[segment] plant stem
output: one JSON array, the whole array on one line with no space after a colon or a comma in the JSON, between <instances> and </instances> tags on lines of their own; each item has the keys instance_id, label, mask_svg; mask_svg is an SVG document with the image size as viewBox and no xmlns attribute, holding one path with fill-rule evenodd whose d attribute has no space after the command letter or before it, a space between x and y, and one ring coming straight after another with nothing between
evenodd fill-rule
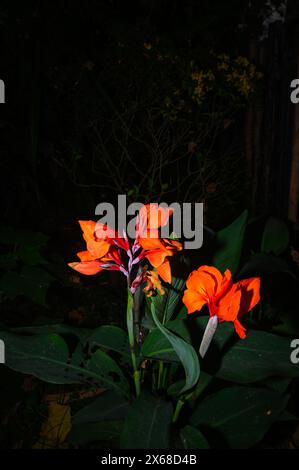
<instances>
[{"instance_id":1,"label":"plant stem","mask_svg":"<svg viewBox=\"0 0 299 470\"><path fill-rule=\"evenodd\" d=\"M180 399L177 402L175 410L173 416L172 421L174 424L177 420L179 416L181 410L184 404L184 401Z\"/></svg>"},{"instance_id":2,"label":"plant stem","mask_svg":"<svg viewBox=\"0 0 299 470\"><path fill-rule=\"evenodd\" d=\"M129 288L128 290L127 311L127 326L129 341L131 355L133 370L133 375L135 387L136 394L137 398L140 394L140 372L137 366L135 351L135 345L134 324L134 320L133 309L134 301L133 296Z\"/></svg>"},{"instance_id":3,"label":"plant stem","mask_svg":"<svg viewBox=\"0 0 299 470\"><path fill-rule=\"evenodd\" d=\"M163 361L159 361L158 378L158 384L157 386L158 390L161 389L163 376L163 368L164 364Z\"/></svg>"}]
</instances>

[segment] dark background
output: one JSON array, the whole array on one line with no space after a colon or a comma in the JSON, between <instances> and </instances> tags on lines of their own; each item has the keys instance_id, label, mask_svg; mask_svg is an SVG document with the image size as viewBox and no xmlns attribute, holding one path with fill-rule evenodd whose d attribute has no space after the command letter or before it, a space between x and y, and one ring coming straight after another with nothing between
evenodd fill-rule
<instances>
[{"instance_id":1,"label":"dark background","mask_svg":"<svg viewBox=\"0 0 299 470\"><path fill-rule=\"evenodd\" d=\"M265 0L128 0L2 1L0 7L0 77L6 85L6 103L0 106L0 163L1 177L0 290L1 325L13 327L63 322L72 325L93 327L104 323L122 324L123 317L115 318L115 309L125 310L125 300L118 275L106 274L86 279L73 273L67 265L83 247L77 220L94 218L95 205L104 201L115 203L118 194L126 194L129 202L204 202L206 226L215 231L229 224L245 209L249 210L251 220L249 253L255 247L255 236L260 236L267 216L275 216L285 221L290 229L291 243L298 255L298 213L299 191L298 108L290 102L290 81L297 77L299 42L299 7L296 0L290 0L283 21L276 21L266 27L263 21L270 16ZM20 412L12 411L7 426L0 427L2 447L30 447L35 440L42 420L40 403L46 387L39 383L33 390L21 376L5 369L0 411L3 416L23 400L24 389L29 392ZM271 292L265 296L263 307L273 313L260 319L264 330L277 321L272 306L294 316L298 287L287 279L276 279L274 275L263 283ZM260 77L253 80L251 92L245 95L238 74L235 81L225 80L221 65L225 60L239 71L236 59L246 58ZM206 84L202 101L195 100L193 70L213 71L210 89ZM275 440L286 434L282 424L276 431Z\"/></svg>"}]
</instances>

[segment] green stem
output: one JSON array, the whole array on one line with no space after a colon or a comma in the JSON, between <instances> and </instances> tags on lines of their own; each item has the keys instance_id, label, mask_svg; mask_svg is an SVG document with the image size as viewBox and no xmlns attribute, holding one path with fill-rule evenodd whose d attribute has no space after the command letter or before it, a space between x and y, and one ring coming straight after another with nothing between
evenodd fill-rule
<instances>
[{"instance_id":1,"label":"green stem","mask_svg":"<svg viewBox=\"0 0 299 470\"><path fill-rule=\"evenodd\" d=\"M140 372L137 366L135 351L135 343L134 326L134 322L133 309L134 301L133 296L129 288L128 290L127 311L127 326L129 341L131 356L133 368L133 375L136 393L137 398L140 394Z\"/></svg>"},{"instance_id":2,"label":"green stem","mask_svg":"<svg viewBox=\"0 0 299 470\"><path fill-rule=\"evenodd\" d=\"M185 402L184 401L179 399L177 402L175 410L173 416L172 421L174 424L177 420L179 416L181 410Z\"/></svg>"},{"instance_id":3,"label":"green stem","mask_svg":"<svg viewBox=\"0 0 299 470\"><path fill-rule=\"evenodd\" d=\"M163 367L164 365L163 361L159 361L158 378L158 384L157 386L158 390L161 389L162 385L163 381L162 383L163 375Z\"/></svg>"}]
</instances>

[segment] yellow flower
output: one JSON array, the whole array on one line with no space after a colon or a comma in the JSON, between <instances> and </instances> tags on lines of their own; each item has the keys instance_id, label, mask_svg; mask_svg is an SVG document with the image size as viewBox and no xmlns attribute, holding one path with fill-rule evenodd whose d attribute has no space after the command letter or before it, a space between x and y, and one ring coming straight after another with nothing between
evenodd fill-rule
<instances>
[{"instance_id":1,"label":"yellow flower","mask_svg":"<svg viewBox=\"0 0 299 470\"><path fill-rule=\"evenodd\" d=\"M150 50L152 49L152 44L150 43L144 43L143 45L145 49Z\"/></svg>"}]
</instances>

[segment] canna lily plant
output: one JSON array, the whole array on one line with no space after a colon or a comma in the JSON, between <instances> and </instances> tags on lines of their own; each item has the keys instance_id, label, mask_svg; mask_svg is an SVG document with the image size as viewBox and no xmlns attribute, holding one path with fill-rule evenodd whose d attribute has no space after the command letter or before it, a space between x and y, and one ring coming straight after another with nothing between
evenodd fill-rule
<instances>
[{"instance_id":1,"label":"canna lily plant","mask_svg":"<svg viewBox=\"0 0 299 470\"><path fill-rule=\"evenodd\" d=\"M139 321L139 316L134 299L136 292L144 285L143 291L148 298L152 298L156 294L163 296L165 292L162 282L171 285L172 279L170 263L170 258L183 249L180 242L176 240L161 238L159 229L167 224L172 214L172 209L160 207L156 204L147 204L140 209L136 222L136 236L134 240L130 240L125 231L120 235L110 227L93 221L79 221L86 244L86 250L78 253L79 262L68 263L70 267L80 273L88 275L96 274L104 270L116 270L123 274L127 280L128 298L127 303L127 326L132 362L136 396L140 396L141 384L140 369L136 355L136 350L138 343L138 337L135 326ZM210 318L203 336L199 352L203 358L210 344L219 322L232 322L236 332L241 339L246 338L245 330L239 319L259 302L260 278L252 278L233 283L231 271L227 268L223 274L216 267L203 265L191 273L186 283L186 288L182 300L186 307L188 314L201 310L204 305L208 306ZM154 323L170 342L178 355L182 360L186 375L186 384L182 389L183 393L196 384L199 374L199 367L197 358L191 345L187 349L192 359L190 364L186 364L185 351L181 350L182 343L169 332L165 328L160 322L156 315L154 302L151 302L151 312ZM161 361L158 381L160 385L163 366ZM152 269L143 264L144 260L150 263Z\"/></svg>"},{"instance_id":2,"label":"canna lily plant","mask_svg":"<svg viewBox=\"0 0 299 470\"><path fill-rule=\"evenodd\" d=\"M161 238L159 232L159 228L167 224L169 218L172 214L172 210L161 208L156 204L142 206L136 221L136 239L131 241L124 230L122 237L115 231L106 225L100 224L93 221L79 221L86 244L86 250L76 253L80 261L69 263L69 267L82 274L91 275L96 274L104 270L115 270L120 272L126 277L128 293L127 310L127 326L133 367L134 371L133 375L135 384L136 396L140 395L140 374L137 363L135 351L136 347L136 337L134 325L136 324L136 303L134 307L134 295L143 283L148 281L148 286L144 289L148 296L155 288L162 292L161 283L158 276L167 283L171 283L171 271L169 258L182 249L182 245L178 241ZM157 273L141 268L141 263L144 259L148 260Z\"/></svg>"},{"instance_id":3,"label":"canna lily plant","mask_svg":"<svg viewBox=\"0 0 299 470\"><path fill-rule=\"evenodd\" d=\"M206 242L213 250L208 263L202 248L198 254L203 260L196 269L188 268L186 279L174 274L183 263L188 267L193 260L194 252L182 252L182 243L177 239L162 237L163 229L173 215L172 211L150 203L141 209L136 219L135 236L130 238L126 232L119 233L107 225L88 220L79 222L86 249L77 253L78 260L68 264L70 268L83 275L101 275L102 271L117 271L127 282L126 332L120 325L101 325L95 329L75 327L64 324L31 327L23 332L2 331L0 337L6 344L6 364L14 370L35 376L45 382L73 387L84 387L84 394L102 393L92 401L61 414L72 418L72 429L66 440L73 446L83 446L94 440L121 448L206 448L215 446L213 435L220 436L227 447L251 447L260 440L272 424L282 416L288 404L287 387L293 377L299 376L298 368L290 360L290 339L265 331L259 326L261 289L256 260L274 259L272 252L286 249L286 231L284 226L281 249L276 238L272 241L273 228L265 228L262 244L263 253L239 268L248 215L246 211L229 226L209 236ZM175 271L173 265L176 258L181 258ZM275 234L279 225L275 221Z\"/></svg>"}]
</instances>

